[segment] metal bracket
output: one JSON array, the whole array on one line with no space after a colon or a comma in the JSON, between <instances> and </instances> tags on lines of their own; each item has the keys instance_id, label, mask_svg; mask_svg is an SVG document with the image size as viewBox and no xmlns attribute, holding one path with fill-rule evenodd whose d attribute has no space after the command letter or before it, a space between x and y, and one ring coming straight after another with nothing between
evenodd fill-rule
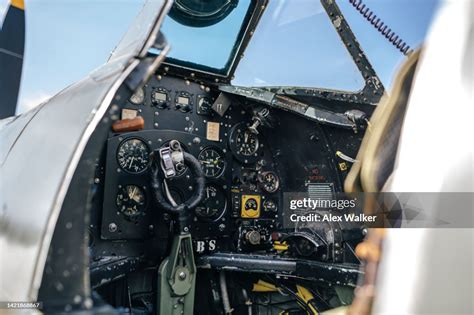
<instances>
[{"instance_id":1,"label":"metal bracket","mask_svg":"<svg viewBox=\"0 0 474 315\"><path fill-rule=\"evenodd\" d=\"M269 87L264 89L280 95L303 97L316 97L321 99L377 105L385 92L383 84L376 73L360 45L335 0L320 0L321 3L339 36L365 81L365 85L363 89L357 92L341 91L318 88L294 87Z\"/></svg>"},{"instance_id":2,"label":"metal bracket","mask_svg":"<svg viewBox=\"0 0 474 315\"><path fill-rule=\"evenodd\" d=\"M332 112L324 109L320 109L287 97L282 96L275 93L258 88L241 87L226 85L222 85L218 87L220 91L230 94L244 97L250 100L264 104L270 107L287 111L304 117L310 120L323 124L346 129L356 129L357 125L350 120L343 114ZM256 129L255 124L249 127ZM251 129L252 132L255 132Z\"/></svg>"},{"instance_id":3,"label":"metal bracket","mask_svg":"<svg viewBox=\"0 0 474 315\"><path fill-rule=\"evenodd\" d=\"M186 234L176 235L174 239L171 251L170 256L165 259L160 266L159 270L158 279L159 286L158 291L158 314L171 314L169 315L180 314L189 315L193 314L194 306L195 287L196 279L196 267L193 254L191 234L187 233Z\"/></svg>"},{"instance_id":4,"label":"metal bracket","mask_svg":"<svg viewBox=\"0 0 474 315\"><path fill-rule=\"evenodd\" d=\"M145 85L153 74L165 59L170 49L170 45L168 44L164 35L160 32L157 37L153 46L152 47L155 51L159 51L159 53L154 55L149 54L143 58L140 59L140 62L137 66L127 78L125 83L130 90L134 93Z\"/></svg>"},{"instance_id":5,"label":"metal bracket","mask_svg":"<svg viewBox=\"0 0 474 315\"><path fill-rule=\"evenodd\" d=\"M332 0L321 0L321 3L341 39L363 77L366 84L364 88L361 92L369 101L379 100L384 91L384 87L383 85L361 47L350 27L336 2Z\"/></svg>"},{"instance_id":6,"label":"metal bracket","mask_svg":"<svg viewBox=\"0 0 474 315\"><path fill-rule=\"evenodd\" d=\"M253 123L248 128L251 132L255 134L259 134L258 127L261 125L271 126L270 122L269 121L270 116L270 112L268 108L266 108L262 107L257 110L254 111L252 119Z\"/></svg>"}]
</instances>

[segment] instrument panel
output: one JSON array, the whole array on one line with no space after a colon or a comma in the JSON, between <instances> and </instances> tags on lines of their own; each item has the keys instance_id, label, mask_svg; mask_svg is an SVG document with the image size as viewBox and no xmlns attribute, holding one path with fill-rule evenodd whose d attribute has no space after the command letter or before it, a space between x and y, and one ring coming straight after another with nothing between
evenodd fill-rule
<instances>
[{"instance_id":1,"label":"instrument panel","mask_svg":"<svg viewBox=\"0 0 474 315\"><path fill-rule=\"evenodd\" d=\"M254 104L248 104L235 99L224 101L220 106L229 107L222 111L212 109L215 104L219 105L222 96L214 89L179 78L157 75L148 84L129 99L121 109L121 119L128 119L140 116L144 119L144 129L127 132L110 131L107 143L105 166L105 179L100 233L103 240L117 241L151 239L170 229L171 217L156 205L150 183L151 156L173 140L177 140L184 151L197 158L205 175L206 183L204 200L189 214L191 232L197 253L207 253L218 250L245 251L265 249L271 246L272 234L282 229L284 212L283 201L284 192L309 191L319 184L334 192L338 189L337 170L331 167L327 155L327 145L322 141L313 141L320 131L310 122L298 117L280 112L273 113L277 122L275 128L260 126L256 132L250 128L254 122ZM168 197L179 204L191 197L195 191L191 171L184 166L177 170L177 176L166 180ZM306 150L312 154L303 155Z\"/></svg>"}]
</instances>

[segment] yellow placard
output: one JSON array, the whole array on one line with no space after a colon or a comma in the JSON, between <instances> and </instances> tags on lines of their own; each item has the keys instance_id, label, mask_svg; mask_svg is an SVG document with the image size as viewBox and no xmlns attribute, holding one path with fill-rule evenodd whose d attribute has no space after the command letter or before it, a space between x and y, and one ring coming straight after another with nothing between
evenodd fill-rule
<instances>
[{"instance_id":1,"label":"yellow placard","mask_svg":"<svg viewBox=\"0 0 474 315\"><path fill-rule=\"evenodd\" d=\"M242 195L241 204L241 217L244 218L259 218L260 216L260 212L261 196L257 195ZM250 208L249 205L255 206L251 208Z\"/></svg>"}]
</instances>

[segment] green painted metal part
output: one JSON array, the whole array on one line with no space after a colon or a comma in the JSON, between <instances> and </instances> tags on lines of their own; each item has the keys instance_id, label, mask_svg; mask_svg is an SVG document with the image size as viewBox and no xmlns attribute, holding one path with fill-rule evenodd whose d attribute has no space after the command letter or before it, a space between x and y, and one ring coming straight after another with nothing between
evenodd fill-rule
<instances>
[{"instance_id":1,"label":"green painted metal part","mask_svg":"<svg viewBox=\"0 0 474 315\"><path fill-rule=\"evenodd\" d=\"M192 241L190 233L175 236L174 238L170 256L165 259L160 266L158 274L158 309L157 313L160 315L193 315L196 277L196 268L192 248Z\"/></svg>"}]
</instances>

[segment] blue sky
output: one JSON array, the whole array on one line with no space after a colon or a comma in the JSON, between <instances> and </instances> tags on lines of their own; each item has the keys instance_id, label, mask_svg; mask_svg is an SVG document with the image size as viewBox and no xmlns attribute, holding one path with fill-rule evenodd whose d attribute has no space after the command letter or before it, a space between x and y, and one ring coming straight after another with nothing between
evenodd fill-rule
<instances>
[{"instance_id":1,"label":"blue sky","mask_svg":"<svg viewBox=\"0 0 474 315\"><path fill-rule=\"evenodd\" d=\"M399 35L413 48L419 47L422 43L428 30L431 20L437 9L440 1L434 0L365 0L364 2L393 30ZM376 71L387 89L391 86L394 74L405 57L387 41L350 5L348 0L339 0L341 9L355 33L361 45Z\"/></svg>"},{"instance_id":2,"label":"blue sky","mask_svg":"<svg viewBox=\"0 0 474 315\"><path fill-rule=\"evenodd\" d=\"M26 40L24 64L18 112L25 111L69 85L79 80L106 61L111 52L129 26L132 20L141 8L143 0L26 0ZM434 0L365 0L367 4L409 43L415 47L421 44L438 1ZM339 0L338 3L360 41L362 46L385 85L389 87L395 71L404 57L389 44L348 4L348 0ZM265 57L251 51L252 43L250 43L248 54L241 64L243 69L254 64L264 64ZM251 82L254 78L237 71L236 83ZM310 77L312 72L300 70L294 71L293 76ZM315 28L305 40L309 41L318 39ZM0 0L0 17L6 6L7 0ZM291 0L290 3L297 3L305 0ZM173 38L167 38L172 43Z\"/></svg>"},{"instance_id":3,"label":"blue sky","mask_svg":"<svg viewBox=\"0 0 474 315\"><path fill-rule=\"evenodd\" d=\"M105 63L110 53L119 41L142 6L144 1L122 0L26 0L26 41L22 80L20 91L18 113L29 109L73 83L83 78L94 69Z\"/></svg>"},{"instance_id":4,"label":"blue sky","mask_svg":"<svg viewBox=\"0 0 474 315\"><path fill-rule=\"evenodd\" d=\"M236 72L235 84L242 85L253 80L256 85L288 85L313 86L334 89L355 91L362 87L363 81L355 66L318 0L288 0L288 5L282 5L283 0L271 1L259 25L261 32L257 30ZM424 39L438 1L432 0L363 0L367 5L391 28L413 47L418 47ZM389 89L396 71L405 57L381 35L350 5L349 0L336 0L339 6L369 59L385 86Z\"/></svg>"}]
</instances>

